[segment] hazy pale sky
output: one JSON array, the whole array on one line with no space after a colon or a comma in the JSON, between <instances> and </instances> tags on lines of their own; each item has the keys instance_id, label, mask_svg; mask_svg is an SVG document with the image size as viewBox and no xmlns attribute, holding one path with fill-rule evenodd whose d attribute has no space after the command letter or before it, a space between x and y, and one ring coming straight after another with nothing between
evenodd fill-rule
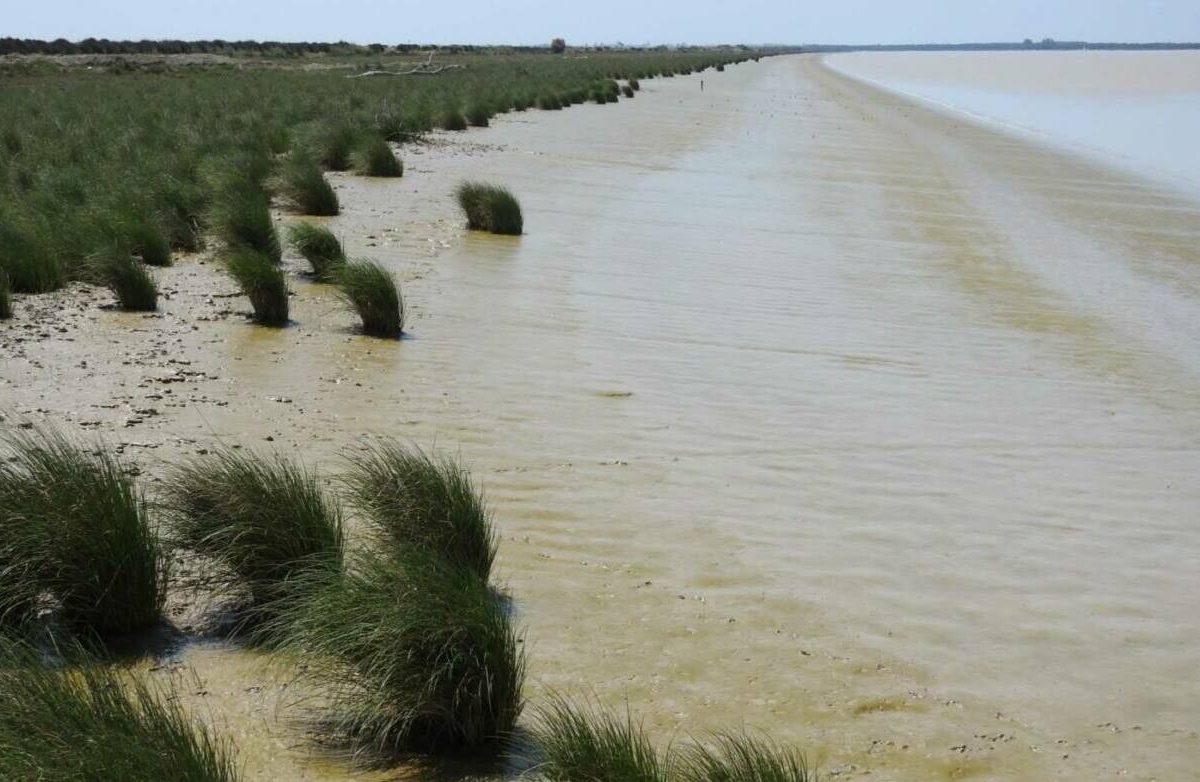
<instances>
[{"instance_id":1,"label":"hazy pale sky","mask_svg":"<svg viewBox=\"0 0 1200 782\"><path fill-rule=\"evenodd\" d=\"M0 0L0 37L137 39L141 38L299 40L319 41L541 44L556 35L578 43L884 43L998 41L1045 38L1102 41L1200 41L1200 0L726 0L584 0L519 0L513 3L482 0L427 0L423 2L363 0Z\"/></svg>"}]
</instances>

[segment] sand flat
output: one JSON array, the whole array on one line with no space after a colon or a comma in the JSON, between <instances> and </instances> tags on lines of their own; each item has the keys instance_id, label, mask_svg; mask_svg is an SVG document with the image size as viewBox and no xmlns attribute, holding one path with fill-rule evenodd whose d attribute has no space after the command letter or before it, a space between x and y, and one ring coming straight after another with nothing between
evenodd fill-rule
<instances>
[{"instance_id":1,"label":"sand flat","mask_svg":"<svg viewBox=\"0 0 1200 782\"><path fill-rule=\"evenodd\" d=\"M69 291L42 298L41 332L0 324L0 393L7 411L68 421L122 444L151 478L216 439L290 451L331 470L360 436L399 436L461 452L494 500L502 532L500 568L528 628L533 697L548 685L630 703L659 738L744 722L801 744L836 778L913 779L1187 779L1200 761L1197 715L1200 630L1196 620L1200 446L1199 265L1200 207L1165 187L939 113L835 72L804 55L732 67L723 73L648 82L634 101L501 117L491 127L406 151L405 179L383 183L334 174L345 213L329 221L354 254L370 254L397 270L413 308L412 339L393 344L359 338L327 289L294 279L296 326L280 333L247 326L214 264L193 258L160 274L167 297L160 319L104 312ZM260 686L247 709L211 708L240 735L277 714L286 692L231 650L205 645L181 656L220 700ZM521 196L528 234L520 239L465 235L449 198L466 177L503 181ZM267 753L251 741L245 754L251 778L339 779L345 770L305 761L305 740L279 725Z\"/></svg>"}]
</instances>

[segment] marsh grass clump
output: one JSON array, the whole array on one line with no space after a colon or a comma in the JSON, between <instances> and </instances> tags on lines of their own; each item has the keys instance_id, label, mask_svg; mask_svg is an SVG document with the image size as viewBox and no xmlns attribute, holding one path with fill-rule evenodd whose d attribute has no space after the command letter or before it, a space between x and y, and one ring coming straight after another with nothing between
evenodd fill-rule
<instances>
[{"instance_id":1,"label":"marsh grass clump","mask_svg":"<svg viewBox=\"0 0 1200 782\"><path fill-rule=\"evenodd\" d=\"M226 270L238 285L242 293L249 298L253 309L253 320L262 325L276 327L286 326L289 316L289 295L284 272L264 254L253 249L243 247L234 249L225 259Z\"/></svg>"},{"instance_id":2,"label":"marsh grass clump","mask_svg":"<svg viewBox=\"0 0 1200 782\"><path fill-rule=\"evenodd\" d=\"M292 247L304 257L311 266L314 279L320 282L335 282L338 269L347 262L342 244L332 232L325 228L308 223L298 223L289 229L288 238Z\"/></svg>"},{"instance_id":3,"label":"marsh grass clump","mask_svg":"<svg viewBox=\"0 0 1200 782\"><path fill-rule=\"evenodd\" d=\"M338 123L319 128L312 138L310 144L320 165L331 171L344 171L351 168L353 152L358 140L358 131L351 125Z\"/></svg>"},{"instance_id":4,"label":"marsh grass clump","mask_svg":"<svg viewBox=\"0 0 1200 782\"><path fill-rule=\"evenodd\" d=\"M423 550L436 554L473 573L483 581L488 580L496 554L497 544L490 513L485 500L466 469L449 456L430 454L414 446L407 447L395 441L370 446L362 453L351 457L351 470L345 481L355 505L363 512L381 544L396 551Z\"/></svg>"},{"instance_id":5,"label":"marsh grass clump","mask_svg":"<svg viewBox=\"0 0 1200 782\"><path fill-rule=\"evenodd\" d=\"M460 752L493 753L501 749L512 733L523 706L521 693L525 667L522 645L503 603L476 574L419 551L403 553L367 551L360 554L341 577L319 578L302 591L308 597L289 606L272 625L280 642L303 656L307 663L305 677L328 692L328 708L321 712L319 725L331 739L353 752L392 757L416 753Z\"/></svg>"},{"instance_id":6,"label":"marsh grass clump","mask_svg":"<svg viewBox=\"0 0 1200 782\"><path fill-rule=\"evenodd\" d=\"M536 103L536 107L541 110L560 110L564 107L557 95L542 95L537 98Z\"/></svg>"},{"instance_id":7,"label":"marsh grass clump","mask_svg":"<svg viewBox=\"0 0 1200 782\"><path fill-rule=\"evenodd\" d=\"M0 215L0 269L6 273L13 291L24 293L46 293L60 288L66 283L66 272L47 231L40 226L19 224L7 221L7 215Z\"/></svg>"},{"instance_id":8,"label":"marsh grass clump","mask_svg":"<svg viewBox=\"0 0 1200 782\"><path fill-rule=\"evenodd\" d=\"M758 737L744 733L715 733L705 742L695 742L679 751L675 762L679 778L685 782L816 782L817 776L810 772L804 756L793 748L778 744L766 737Z\"/></svg>"},{"instance_id":9,"label":"marsh grass clump","mask_svg":"<svg viewBox=\"0 0 1200 782\"><path fill-rule=\"evenodd\" d=\"M212 222L217 232L230 248L248 248L262 254L273 264L280 263L281 257L279 238L270 214L270 199L260 186L248 181L241 181L228 184L217 197L212 210Z\"/></svg>"},{"instance_id":10,"label":"marsh grass clump","mask_svg":"<svg viewBox=\"0 0 1200 782\"><path fill-rule=\"evenodd\" d=\"M15 584L18 604L32 592L49 595L57 605L62 619L71 627L103 638L143 630L159 621L166 594L167 567L150 516L148 504L120 463L104 450L90 450L75 445L53 430L35 430L8 436L6 444L12 458L0 467L0 529L4 534L2 559L19 570L15 573L6 571L2 578L10 588ZM7 605L10 613L20 605Z\"/></svg>"},{"instance_id":11,"label":"marsh grass clump","mask_svg":"<svg viewBox=\"0 0 1200 782\"><path fill-rule=\"evenodd\" d=\"M302 214L324 216L333 216L339 214L339 200L333 188L325 178L315 161L302 154L297 154L285 165L281 179L281 191Z\"/></svg>"},{"instance_id":12,"label":"marsh grass clump","mask_svg":"<svg viewBox=\"0 0 1200 782\"><path fill-rule=\"evenodd\" d=\"M385 139L381 136L371 135L359 150L357 168L361 174L373 177L399 177L403 175L403 164L399 157L394 153Z\"/></svg>"},{"instance_id":13,"label":"marsh grass clump","mask_svg":"<svg viewBox=\"0 0 1200 782\"><path fill-rule=\"evenodd\" d=\"M316 475L288 459L223 450L180 467L168 481L167 504L173 518L172 542L214 561L221 570L216 582L247 600L247 622L270 616L295 595L295 586L305 574L337 572L341 568L344 542L341 509L323 492Z\"/></svg>"},{"instance_id":14,"label":"marsh grass clump","mask_svg":"<svg viewBox=\"0 0 1200 782\"><path fill-rule=\"evenodd\" d=\"M593 705L577 706L556 695L539 712L532 733L533 744L539 761L534 770L549 782L668 782L675 777L669 773L669 763L662 758L643 731L641 725L628 712L622 716Z\"/></svg>"},{"instance_id":15,"label":"marsh grass clump","mask_svg":"<svg viewBox=\"0 0 1200 782\"><path fill-rule=\"evenodd\" d=\"M474 102L468 108L466 112L466 117L469 125L473 127L488 127L490 118L492 113L488 105L482 102Z\"/></svg>"},{"instance_id":16,"label":"marsh grass clump","mask_svg":"<svg viewBox=\"0 0 1200 782\"><path fill-rule=\"evenodd\" d=\"M94 283L107 287L115 295L122 310L150 312L156 310L158 293L156 282L146 266L131 254L129 250L121 246L111 246L92 255L88 260L89 275Z\"/></svg>"},{"instance_id":17,"label":"marsh grass clump","mask_svg":"<svg viewBox=\"0 0 1200 782\"><path fill-rule=\"evenodd\" d=\"M392 275L379 264L368 260L362 259L344 263L335 273L335 280L342 297L360 316L364 333L371 336L387 338L399 338L403 331L405 312L403 297Z\"/></svg>"},{"instance_id":18,"label":"marsh grass clump","mask_svg":"<svg viewBox=\"0 0 1200 782\"><path fill-rule=\"evenodd\" d=\"M218 737L187 713L171 693L148 683L139 676L97 664L80 649L70 649L69 660L48 662L38 651L17 642L0 640L0 778L14 782L33 782L37 780L107 780L195 782L234 782L240 778L232 745Z\"/></svg>"},{"instance_id":19,"label":"marsh grass clump","mask_svg":"<svg viewBox=\"0 0 1200 782\"><path fill-rule=\"evenodd\" d=\"M468 126L468 121L462 110L456 106L448 106L443 111L439 121L439 124L442 129L450 131L465 131Z\"/></svg>"},{"instance_id":20,"label":"marsh grass clump","mask_svg":"<svg viewBox=\"0 0 1200 782\"><path fill-rule=\"evenodd\" d=\"M11 293L11 285L7 273L0 267L0 320L12 319L14 313L12 304Z\"/></svg>"},{"instance_id":21,"label":"marsh grass clump","mask_svg":"<svg viewBox=\"0 0 1200 782\"><path fill-rule=\"evenodd\" d=\"M108 243L124 246L144 263L149 265L163 267L171 265L171 242L157 219L146 214L144 210L133 208L116 207L113 214L107 216L107 224L102 225L99 232L106 238Z\"/></svg>"},{"instance_id":22,"label":"marsh grass clump","mask_svg":"<svg viewBox=\"0 0 1200 782\"><path fill-rule=\"evenodd\" d=\"M519 204L514 195L507 189L499 186L468 182L460 185L457 191L457 199L468 220L468 227L473 230L485 230L496 234L519 235L523 232L523 218Z\"/></svg>"},{"instance_id":23,"label":"marsh grass clump","mask_svg":"<svg viewBox=\"0 0 1200 782\"><path fill-rule=\"evenodd\" d=\"M633 88L629 85L625 85L621 88L622 90L622 94L627 98L632 98L635 96L635 92Z\"/></svg>"},{"instance_id":24,"label":"marsh grass clump","mask_svg":"<svg viewBox=\"0 0 1200 782\"><path fill-rule=\"evenodd\" d=\"M637 78L633 78L628 81L628 86L635 92L640 90L640 83Z\"/></svg>"}]
</instances>

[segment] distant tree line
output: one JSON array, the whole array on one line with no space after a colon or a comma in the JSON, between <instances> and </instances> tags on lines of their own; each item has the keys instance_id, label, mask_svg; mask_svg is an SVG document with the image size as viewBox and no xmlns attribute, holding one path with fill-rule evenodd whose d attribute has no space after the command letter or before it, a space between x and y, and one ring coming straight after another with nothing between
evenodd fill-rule
<instances>
[{"instance_id":1,"label":"distant tree line","mask_svg":"<svg viewBox=\"0 0 1200 782\"><path fill-rule=\"evenodd\" d=\"M89 38L78 41L71 41L61 38L50 41L5 37L0 39L0 54L80 55L181 54L247 54L267 56L299 56L317 54L406 54L418 51L434 50L451 54L482 52L538 53L552 51L560 53L567 48L563 39L555 39L550 46L479 46L466 44L430 45L411 43L388 45L377 43L362 45L345 42L305 42L201 40L194 41L174 40L146 40L132 41ZM618 50L647 51L722 49L750 50L746 46L692 47L684 45L644 47L602 46L578 47L585 50L602 51Z\"/></svg>"},{"instance_id":2,"label":"distant tree line","mask_svg":"<svg viewBox=\"0 0 1200 782\"><path fill-rule=\"evenodd\" d=\"M1161 42L1129 43L1066 41L1058 41L1048 38L1036 42L1030 39L1020 42L991 42L952 44L842 45L804 45L798 50L810 52L893 51L984 51L1061 50L1183 50L1200 49L1200 42Z\"/></svg>"}]
</instances>

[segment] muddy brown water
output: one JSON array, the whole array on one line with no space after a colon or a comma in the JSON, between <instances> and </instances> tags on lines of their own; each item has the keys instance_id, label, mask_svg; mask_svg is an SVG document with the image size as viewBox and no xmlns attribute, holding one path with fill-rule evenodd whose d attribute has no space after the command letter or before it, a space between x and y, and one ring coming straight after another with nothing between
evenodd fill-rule
<instances>
[{"instance_id":1,"label":"muddy brown water","mask_svg":"<svg viewBox=\"0 0 1200 782\"><path fill-rule=\"evenodd\" d=\"M406 149L406 177L388 182L333 175L345 212L328 222L352 252L383 260L405 283L412 336L396 344L361 338L329 289L293 278L295 326L280 332L252 327L211 258L193 257L162 273L163 314L149 319L98 309L107 296L79 288L18 303L18 319L0 326L0 391L5 411L99 434L143 467L150 490L170 464L220 441L293 454L333 474L361 437L400 437L460 453L487 489L502 533L500 572L527 632L532 702L551 687L631 706L659 741L716 728L749 725L804 747L828 777L886 779L1189 779L1200 762L1197 593L1200 364L1196 351L1200 207L1156 186L915 105L801 57L774 58L696 77L649 81L634 101L498 117L493 127ZM290 716L289 669L219 641L187 645L172 662L185 699L237 740L248 779L393 779L320 758ZM517 239L466 234L450 197L464 178L504 182L521 197L528 233Z\"/></svg>"}]
</instances>

